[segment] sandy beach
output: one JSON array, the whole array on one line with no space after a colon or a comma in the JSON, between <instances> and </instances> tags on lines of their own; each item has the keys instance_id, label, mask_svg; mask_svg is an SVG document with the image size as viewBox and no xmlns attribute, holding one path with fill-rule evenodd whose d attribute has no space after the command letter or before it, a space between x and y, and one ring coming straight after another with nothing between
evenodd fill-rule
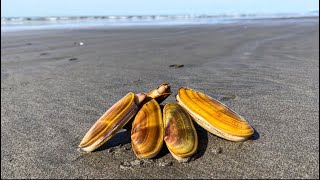
<instances>
[{"instance_id":1,"label":"sandy beach","mask_svg":"<svg viewBox=\"0 0 320 180\"><path fill-rule=\"evenodd\" d=\"M227 24L136 27L85 29L41 30L1 33L1 178L319 178L319 18L300 19L280 19ZM157 157L151 160L137 160L131 148L130 139L130 131L121 131L102 147L91 153L78 152L77 147L84 135L97 119L112 105L129 92L148 92L163 82L170 82L173 93L162 104L173 101L179 87L184 86L200 91L221 101L245 118L256 131L253 138L244 142L231 142L218 137L196 126L199 138L199 150L189 163L178 163L171 155L165 146ZM169 66L174 64L185 65L179 68Z\"/></svg>"}]
</instances>

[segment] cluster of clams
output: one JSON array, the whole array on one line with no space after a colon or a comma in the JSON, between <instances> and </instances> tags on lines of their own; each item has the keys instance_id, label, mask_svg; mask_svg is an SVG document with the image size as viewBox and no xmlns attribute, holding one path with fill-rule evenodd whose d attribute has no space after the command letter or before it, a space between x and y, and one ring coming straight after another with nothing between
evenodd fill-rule
<instances>
[{"instance_id":1,"label":"cluster of clams","mask_svg":"<svg viewBox=\"0 0 320 180\"><path fill-rule=\"evenodd\" d=\"M143 93L135 94L130 92L106 111L88 131L80 143L79 148L87 152L93 151L105 143L111 138L124 126L133 118L131 133L131 143L134 153L139 159L152 158L156 156L160 151L165 143L172 156L180 162L184 161L196 153L198 145L198 137L192 120L211 133L225 139L232 141L243 141L248 139L253 135L254 131L252 127L242 117L226 106L217 100L204 94L189 88L181 87L175 97L177 103L171 102L165 104L162 111L160 107L160 103L172 94L169 83L163 83L148 93Z\"/></svg>"}]
</instances>

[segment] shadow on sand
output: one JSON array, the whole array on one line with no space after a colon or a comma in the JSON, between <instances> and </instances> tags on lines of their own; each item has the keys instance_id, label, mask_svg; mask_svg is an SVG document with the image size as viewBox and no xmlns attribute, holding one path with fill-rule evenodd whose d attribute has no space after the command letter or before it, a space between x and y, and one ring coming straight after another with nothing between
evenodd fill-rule
<instances>
[{"instance_id":1,"label":"shadow on sand","mask_svg":"<svg viewBox=\"0 0 320 180\"><path fill-rule=\"evenodd\" d=\"M255 128L251 127L254 129L254 133L252 137L251 136L251 140L258 140L260 137L259 133L257 132Z\"/></svg>"},{"instance_id":2,"label":"shadow on sand","mask_svg":"<svg viewBox=\"0 0 320 180\"><path fill-rule=\"evenodd\" d=\"M121 146L131 142L130 133L131 132L126 130L122 130L116 134L108 141L101 146L97 149L95 150L96 152L101 151L112 148L113 147Z\"/></svg>"},{"instance_id":3,"label":"shadow on sand","mask_svg":"<svg viewBox=\"0 0 320 180\"><path fill-rule=\"evenodd\" d=\"M131 132L128 127L128 129L124 129L118 133L114 135L111 139L104 144L102 146L95 150L96 152L106 150L114 147L121 146L126 144L131 143ZM203 156L207 148L208 142L208 132L200 126L195 123L194 124L194 125L196 129L198 137L198 149L191 159L195 160ZM170 153L164 141L163 147L161 150L153 159L158 159L163 157Z\"/></svg>"},{"instance_id":4,"label":"shadow on sand","mask_svg":"<svg viewBox=\"0 0 320 180\"><path fill-rule=\"evenodd\" d=\"M106 150L114 147L121 146L126 144L131 143L131 137L130 124L126 129L122 129L119 133L115 134L108 142L102 145L102 146L95 150L96 152ZM198 149L191 159L195 160L202 157L206 150L208 145L208 132L203 128L196 123L193 123L196 129L198 137ZM163 147L159 153L152 159L158 159L163 157L170 153L164 141ZM254 129L254 133L252 137L251 136L251 140L258 140L260 137L259 133L257 132L255 128L252 129Z\"/></svg>"},{"instance_id":5,"label":"shadow on sand","mask_svg":"<svg viewBox=\"0 0 320 180\"><path fill-rule=\"evenodd\" d=\"M193 123L197 132L198 140L198 149L196 153L196 154L193 155L192 160L195 160L202 157L204 154L207 148L208 142L208 132L203 128L196 123Z\"/></svg>"}]
</instances>

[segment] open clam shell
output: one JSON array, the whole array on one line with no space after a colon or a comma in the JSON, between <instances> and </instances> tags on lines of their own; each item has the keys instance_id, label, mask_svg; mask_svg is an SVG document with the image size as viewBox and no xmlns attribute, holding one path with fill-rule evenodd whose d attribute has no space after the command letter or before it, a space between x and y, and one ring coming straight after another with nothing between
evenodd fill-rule
<instances>
[{"instance_id":1,"label":"open clam shell","mask_svg":"<svg viewBox=\"0 0 320 180\"><path fill-rule=\"evenodd\" d=\"M131 137L131 143L135 154L139 159L148 158L152 158L157 155L160 151L163 145L163 141L164 131L163 126L162 115L160 107L158 103L154 98L145 103L142 107L138 112L132 124Z\"/></svg>"},{"instance_id":2,"label":"open clam shell","mask_svg":"<svg viewBox=\"0 0 320 180\"><path fill-rule=\"evenodd\" d=\"M164 128L165 134L164 140L170 152L174 158L181 162L187 161L197 150L198 144L198 140L197 133L194 126L191 118L189 114L178 104L169 102L164 106L163 113Z\"/></svg>"},{"instance_id":3,"label":"open clam shell","mask_svg":"<svg viewBox=\"0 0 320 180\"><path fill-rule=\"evenodd\" d=\"M119 130L137 113L138 109L138 105L145 99L146 95L142 93L136 94L130 92L116 103L101 116L89 130L85 135L78 147L85 151L90 152L96 149L106 142Z\"/></svg>"},{"instance_id":4,"label":"open clam shell","mask_svg":"<svg viewBox=\"0 0 320 180\"><path fill-rule=\"evenodd\" d=\"M163 83L161 84L156 88L147 93L147 97L148 96L155 99L159 104L163 101L169 96L172 94L171 89L171 87L169 83Z\"/></svg>"},{"instance_id":5,"label":"open clam shell","mask_svg":"<svg viewBox=\"0 0 320 180\"><path fill-rule=\"evenodd\" d=\"M204 94L188 88L182 87L178 90L176 97L177 103L187 110L196 122L205 129L213 134L231 141L241 141L245 140L249 138L253 135L254 131L252 127L246 122L246 120L228 107L220 102Z\"/></svg>"}]
</instances>

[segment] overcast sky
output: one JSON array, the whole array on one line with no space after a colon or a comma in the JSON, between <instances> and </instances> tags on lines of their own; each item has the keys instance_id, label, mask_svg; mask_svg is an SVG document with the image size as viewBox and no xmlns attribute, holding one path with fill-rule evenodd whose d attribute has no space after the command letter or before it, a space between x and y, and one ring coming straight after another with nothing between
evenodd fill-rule
<instances>
[{"instance_id":1,"label":"overcast sky","mask_svg":"<svg viewBox=\"0 0 320 180\"><path fill-rule=\"evenodd\" d=\"M147 0L1 0L1 17L14 17L51 16L74 16L107 15L146 15L169 14L200 14L243 13L303 13L316 10L319 10L319 0L159 0L155 1Z\"/></svg>"}]
</instances>

